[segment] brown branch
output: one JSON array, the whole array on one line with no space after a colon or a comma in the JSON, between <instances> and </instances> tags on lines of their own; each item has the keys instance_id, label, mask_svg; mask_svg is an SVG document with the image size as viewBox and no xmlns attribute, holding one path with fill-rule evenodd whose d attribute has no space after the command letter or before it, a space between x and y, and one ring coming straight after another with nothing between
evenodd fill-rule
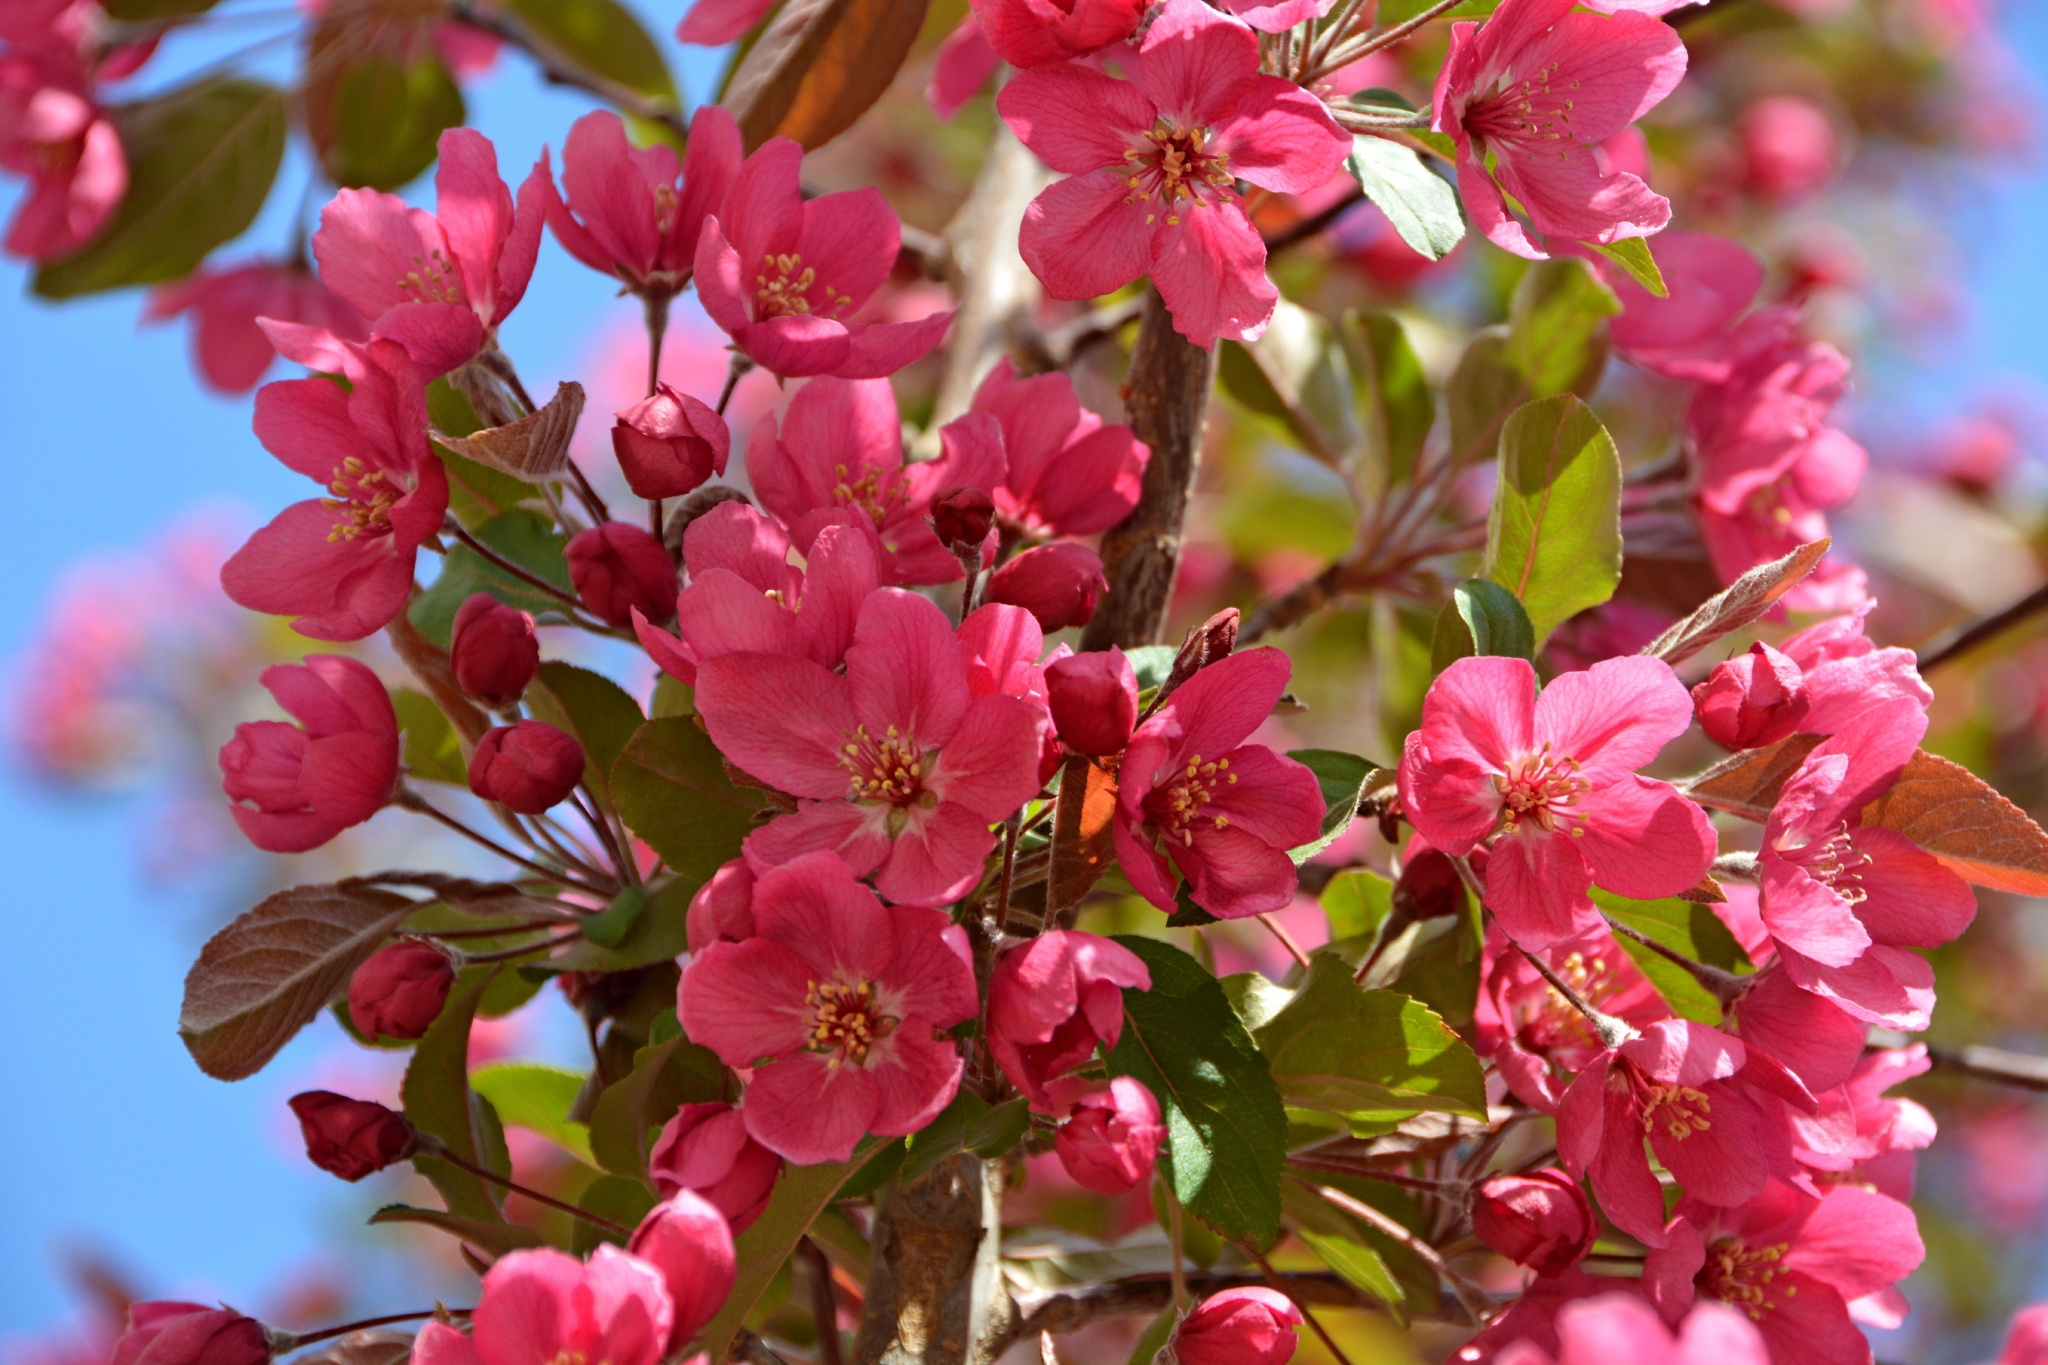
<instances>
[{"instance_id":1,"label":"brown branch","mask_svg":"<svg viewBox=\"0 0 2048 1365\"><path fill-rule=\"evenodd\" d=\"M1919 652L1917 666L1923 672L1929 671L2048 608L2048 585L2045 585L2005 608L1951 630Z\"/></svg>"},{"instance_id":2,"label":"brown branch","mask_svg":"<svg viewBox=\"0 0 2048 1365\"><path fill-rule=\"evenodd\" d=\"M1936 1070L2040 1093L2048 1093L2048 1058L1982 1045L1967 1045L1955 1048L1927 1045L1927 1055ZM1886 1050L1908 1045L1908 1036L1889 1030L1874 1030L1870 1039L1873 1050Z\"/></svg>"},{"instance_id":3,"label":"brown branch","mask_svg":"<svg viewBox=\"0 0 2048 1365\"><path fill-rule=\"evenodd\" d=\"M1020 1302L1021 1315L1003 1339L1003 1344L1044 1332L1062 1336L1103 1317L1158 1314L1173 1302L1173 1285L1164 1275L1157 1278L1137 1279L1083 1287L1039 1299L1031 1298ZM1280 1289L1298 1302L1355 1309L1375 1309L1379 1307L1335 1275L1324 1273L1292 1273L1275 1276ZM1199 1298L1228 1289L1269 1286L1265 1276L1258 1274L1207 1274L1186 1277L1190 1293Z\"/></svg>"},{"instance_id":4,"label":"brown branch","mask_svg":"<svg viewBox=\"0 0 2048 1365\"><path fill-rule=\"evenodd\" d=\"M1451 1267L1435 1248L1408 1228L1378 1209L1333 1187L1300 1182L1334 1207L1364 1222L1403 1245L1430 1266L1452 1291L1461 1307L1470 1315L1474 1323L1484 1323L1493 1311L1493 1303L1484 1290Z\"/></svg>"},{"instance_id":5,"label":"brown branch","mask_svg":"<svg viewBox=\"0 0 2048 1365\"><path fill-rule=\"evenodd\" d=\"M1322 233L1347 212L1365 200L1362 190L1353 189L1329 206L1263 239L1269 257Z\"/></svg>"}]
</instances>

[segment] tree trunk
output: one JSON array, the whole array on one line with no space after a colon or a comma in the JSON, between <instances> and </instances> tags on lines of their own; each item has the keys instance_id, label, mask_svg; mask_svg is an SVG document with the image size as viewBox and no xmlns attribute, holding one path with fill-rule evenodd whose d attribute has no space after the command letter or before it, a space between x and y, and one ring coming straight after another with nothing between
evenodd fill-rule
<instances>
[{"instance_id":1,"label":"tree trunk","mask_svg":"<svg viewBox=\"0 0 2048 1365\"><path fill-rule=\"evenodd\" d=\"M999 1260L1004 1163L962 1153L892 1191L876 1215L866 1302L852 1358L853 1365L988 1365L1007 1338L1015 1308L1001 1275Z\"/></svg>"}]
</instances>

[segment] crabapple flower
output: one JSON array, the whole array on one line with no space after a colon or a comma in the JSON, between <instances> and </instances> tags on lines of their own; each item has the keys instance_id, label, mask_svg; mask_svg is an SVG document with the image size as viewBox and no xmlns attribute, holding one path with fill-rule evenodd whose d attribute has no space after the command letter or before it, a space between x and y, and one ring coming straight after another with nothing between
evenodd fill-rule
<instances>
[{"instance_id":1,"label":"crabapple flower","mask_svg":"<svg viewBox=\"0 0 2048 1365\"><path fill-rule=\"evenodd\" d=\"M1804 676L1796 662L1759 640L1747 652L1717 664L1707 679L1691 690L1701 727L1709 739L1731 750L1759 748L1785 738L1796 731L1810 708Z\"/></svg>"},{"instance_id":2,"label":"crabapple flower","mask_svg":"<svg viewBox=\"0 0 2048 1365\"><path fill-rule=\"evenodd\" d=\"M625 479L636 496L649 499L683 496L716 475L724 475L730 447L730 435L724 420L709 406L660 382L655 393L619 413L612 431L614 451Z\"/></svg>"},{"instance_id":3,"label":"crabapple flower","mask_svg":"<svg viewBox=\"0 0 2048 1365\"><path fill-rule=\"evenodd\" d=\"M677 597L677 573L666 549L649 531L623 522L608 521L572 536L564 552L569 574L582 604L601 620L618 627L632 623L635 613L656 621L670 617Z\"/></svg>"},{"instance_id":4,"label":"crabapple flower","mask_svg":"<svg viewBox=\"0 0 2048 1365\"><path fill-rule=\"evenodd\" d=\"M418 1145L418 1134L403 1114L372 1101L354 1099L322 1090L295 1095L288 1103L300 1123L309 1159L314 1165L352 1183L410 1156Z\"/></svg>"},{"instance_id":5,"label":"crabapple flower","mask_svg":"<svg viewBox=\"0 0 2048 1365\"><path fill-rule=\"evenodd\" d=\"M1119 1196L1150 1180L1165 1131L1157 1101L1148 1088L1131 1077L1121 1076L1072 1100L1072 1112L1055 1133L1055 1151L1065 1172L1083 1188L1100 1195Z\"/></svg>"},{"instance_id":6,"label":"crabapple flower","mask_svg":"<svg viewBox=\"0 0 2048 1365\"><path fill-rule=\"evenodd\" d=\"M519 190L517 203L499 175L494 145L474 129L459 127L442 132L438 144L437 213L414 209L392 194L344 188L323 210L312 244L323 281L373 324L373 335L399 341L429 377L446 374L495 344L495 330L522 299L535 264L552 183L545 159L536 164Z\"/></svg>"},{"instance_id":7,"label":"crabapple flower","mask_svg":"<svg viewBox=\"0 0 2048 1365\"><path fill-rule=\"evenodd\" d=\"M1865 1186L1902 1203L1912 1197L1917 1162L1914 1153L1930 1145L1936 1134L1936 1121L1922 1106L1908 1099L1886 1097L1885 1090L1928 1071L1930 1064L1924 1043L1903 1048L1869 1050L1845 1068L1846 1082L1824 1093L1817 1092L1819 1107L1814 1116L1791 1115L1795 1159L1816 1174L1816 1184Z\"/></svg>"},{"instance_id":8,"label":"crabapple flower","mask_svg":"<svg viewBox=\"0 0 2048 1365\"><path fill-rule=\"evenodd\" d=\"M527 613L500 603L487 592L472 594L457 611L451 633L450 666L458 686L467 695L495 709L515 705L536 672L539 664L539 646L534 619Z\"/></svg>"},{"instance_id":9,"label":"crabapple flower","mask_svg":"<svg viewBox=\"0 0 2048 1365\"><path fill-rule=\"evenodd\" d=\"M752 897L756 876L744 858L736 858L722 865L693 895L686 916L686 931L689 950L695 954L716 941L738 942L754 936L755 929L752 911Z\"/></svg>"},{"instance_id":10,"label":"crabapple flower","mask_svg":"<svg viewBox=\"0 0 2048 1365\"><path fill-rule=\"evenodd\" d=\"M1059 745L1051 730L1048 691L1045 667L1068 656L1070 650L1063 644L1047 655L1045 666L1038 662L1044 646L1043 631L1034 617L1022 608L1000 603L988 603L968 615L956 632L967 675L970 698L999 693L1025 701L1046 717L1038 773L1042 783L1052 780L1062 758Z\"/></svg>"},{"instance_id":11,"label":"crabapple flower","mask_svg":"<svg viewBox=\"0 0 2048 1365\"><path fill-rule=\"evenodd\" d=\"M1526 949L1539 949L1603 927L1587 892L1593 884L1634 900L1667 897L1697 884L1716 854L1716 838L1705 813L1667 784L1634 773L1691 724L1692 703L1667 663L1641 656L1607 660L1557 678L1536 698L1534 669L1524 660L1492 657L1458 659L1435 680L1425 698L1421 726L1408 740L1398 776L1403 811L1430 845L1455 857L1486 847L1486 901L1510 936Z\"/></svg>"},{"instance_id":12,"label":"crabapple flower","mask_svg":"<svg viewBox=\"0 0 2048 1365\"><path fill-rule=\"evenodd\" d=\"M1257 1286L1226 1290L1209 1296L1188 1313L1174 1333L1168 1348L1178 1365L1286 1365L1294 1353L1302 1314L1290 1299L1278 1291Z\"/></svg>"},{"instance_id":13,"label":"crabapple flower","mask_svg":"<svg viewBox=\"0 0 2048 1365\"><path fill-rule=\"evenodd\" d=\"M1830 1002L1799 987L1785 970L1766 970L1751 978L1745 993L1728 1009L1728 1027L1750 1047L1760 1050L1798 1077L1811 1093L1820 1097L1824 1111L1828 1102L1823 1092L1835 1092L1850 1078L1864 1052L1867 1028ZM1768 945L1767 938L1756 955L1763 958Z\"/></svg>"},{"instance_id":14,"label":"crabapple flower","mask_svg":"<svg viewBox=\"0 0 2048 1365\"><path fill-rule=\"evenodd\" d=\"M1663 100L1684 76L1688 58L1675 30L1647 14L1626 11L1608 16L1572 12L1577 0L1507 0L1482 24L1465 22L1452 25L1450 47L1436 84L1433 129L1454 139L1459 193L1476 227L1498 247L1534 260L1547 255L1508 211L1503 190L1521 203L1537 233L1603 243L1651 235L1670 222L1671 205L1634 173L1602 171L1594 148Z\"/></svg>"},{"instance_id":15,"label":"crabapple flower","mask_svg":"<svg viewBox=\"0 0 2048 1365\"><path fill-rule=\"evenodd\" d=\"M1125 988L1150 989L1150 974L1141 958L1120 944L1082 931L1048 931L1001 955L990 976L986 1031L990 1052L1008 1078L1043 1112L1055 1111L1046 1084L1090 1062L1099 1048L1113 1050L1123 1030Z\"/></svg>"},{"instance_id":16,"label":"crabapple flower","mask_svg":"<svg viewBox=\"0 0 2048 1365\"><path fill-rule=\"evenodd\" d=\"M737 1264L732 1231L723 1213L695 1192L685 1189L669 1195L643 1218L628 1243L630 1253L661 1274L672 1304L673 1316L668 1349L677 1350L720 1310L734 1285Z\"/></svg>"},{"instance_id":17,"label":"crabapple flower","mask_svg":"<svg viewBox=\"0 0 2048 1365\"><path fill-rule=\"evenodd\" d=\"M1014 133L1054 171L1067 174L1028 206L1018 246L1024 259L1054 299L1084 300L1110 293L1149 273L1182 335L1206 349L1219 338L1253 341L1262 333L1279 295L1264 273L1265 249L1233 185L1237 178L1278 193L1303 193L1322 188L1337 171L1352 145L1318 99L1286 80L1260 74L1257 34L1199 0L1166 0L1149 27L1127 82L1069 63L1023 71L998 93L998 111ZM1003 50L987 12L983 22Z\"/></svg>"},{"instance_id":18,"label":"crabapple flower","mask_svg":"<svg viewBox=\"0 0 2048 1365\"><path fill-rule=\"evenodd\" d=\"M1458 1365L1483 1365L1493 1361L1503 1365L1548 1365L1561 1349L1559 1327L1562 1310L1576 1304L1605 1297L1625 1296L1642 1302L1639 1280L1589 1275L1573 1268L1558 1276L1535 1278L1485 1329L1450 1357ZM1615 1365L1604 1356L1600 1360L1579 1365ZM1706 1365L1706 1362L1689 1362L1685 1365Z\"/></svg>"},{"instance_id":19,"label":"crabapple flower","mask_svg":"<svg viewBox=\"0 0 2048 1365\"><path fill-rule=\"evenodd\" d=\"M1039 790L1039 760L1048 723L1041 706L998 693L972 698L960 647L943 612L931 602L900 590L882 589L861 606L843 677L805 658L757 653L724 654L699 665L695 702L714 743L742 770L802 799L798 812L779 817L749 835L743 846L748 862L761 872L818 849L835 851L859 876L874 872L881 895L901 905L944 905L976 882L994 842L989 823L1005 818Z\"/></svg>"},{"instance_id":20,"label":"crabapple flower","mask_svg":"<svg viewBox=\"0 0 2048 1365\"><path fill-rule=\"evenodd\" d=\"M539 815L567 798L585 775L585 754L577 740L563 731L542 722L522 719L512 725L493 727L478 740L467 771L472 792L486 800L496 802L520 814Z\"/></svg>"},{"instance_id":21,"label":"crabapple flower","mask_svg":"<svg viewBox=\"0 0 2048 1365\"><path fill-rule=\"evenodd\" d=\"M1678 1204L1666 1238L1653 1245L1644 1269L1643 1287L1668 1321L1678 1319L1699 1298L1728 1304L1757 1325L1774 1361L1834 1365L1863 1365L1871 1359L1870 1346L1850 1317L1852 1302L1890 1289L1918 1266L1925 1255L1911 1210L1897 1201L1854 1186L1838 1186L1819 1199L1774 1179L1751 1199L1711 1204L1691 1191Z\"/></svg>"},{"instance_id":22,"label":"crabapple flower","mask_svg":"<svg viewBox=\"0 0 2048 1365\"><path fill-rule=\"evenodd\" d=\"M1135 731L1122 761L1113 836L1119 862L1132 886L1160 909L1171 910L1175 902L1175 869L1186 878L1194 902L1218 917L1239 918L1282 908L1292 899L1298 877L1287 851L1318 837L1325 807L1319 783L1309 768L1264 746L1244 742L1268 716L1286 688L1292 665L1279 649L1264 647L1226 657L1192 675Z\"/></svg>"},{"instance_id":23,"label":"crabapple flower","mask_svg":"<svg viewBox=\"0 0 2048 1365\"><path fill-rule=\"evenodd\" d=\"M1772 1365L1774 1358L1756 1327L1735 1309L1714 1303L1701 1303L1685 1315L1675 1338L1653 1307L1631 1293L1610 1293L1564 1304L1557 1309L1558 1365L1736 1365ZM1519 1344L1498 1356L1503 1365L1550 1365L1549 1356L1534 1344Z\"/></svg>"},{"instance_id":24,"label":"crabapple flower","mask_svg":"<svg viewBox=\"0 0 2048 1365\"><path fill-rule=\"evenodd\" d=\"M1742 149L1747 183L1758 195L1780 202L1801 198L1825 186L1834 177L1838 150L1836 128L1826 112L1809 100L1787 95L1766 97L1747 108L1735 126Z\"/></svg>"},{"instance_id":25,"label":"crabapple flower","mask_svg":"<svg viewBox=\"0 0 2048 1365\"><path fill-rule=\"evenodd\" d=\"M266 1365L273 1358L264 1324L232 1310L176 1301L156 1301L131 1304L128 1309L129 1329L114 1344L108 1365Z\"/></svg>"},{"instance_id":26,"label":"crabapple flower","mask_svg":"<svg viewBox=\"0 0 2048 1365\"><path fill-rule=\"evenodd\" d=\"M1025 608L1047 632L1086 624L1093 616L1101 596L1109 590L1102 562L1095 552L1078 543L1063 541L1026 550L995 571L985 589L989 601Z\"/></svg>"},{"instance_id":27,"label":"crabapple flower","mask_svg":"<svg viewBox=\"0 0 2048 1365\"><path fill-rule=\"evenodd\" d=\"M899 1137L919 1130L954 1098L962 1072L962 1058L941 1031L974 1016L979 1004L965 934L940 911L881 904L836 857L816 852L761 876L753 895L757 936L740 943L714 943L694 957L682 977L679 1008L687 1034L750 1074L742 1112L749 1135L796 1165L847 1160L864 1133Z\"/></svg>"},{"instance_id":28,"label":"crabapple flower","mask_svg":"<svg viewBox=\"0 0 2048 1365\"><path fill-rule=\"evenodd\" d=\"M720 1212L728 1221L735 1236L751 1225L765 1208L781 1170L781 1159L747 1134L743 1114L726 1103L684 1104L662 1129L649 1154L649 1173L663 1198L690 1189Z\"/></svg>"},{"instance_id":29,"label":"crabapple flower","mask_svg":"<svg viewBox=\"0 0 2048 1365\"><path fill-rule=\"evenodd\" d=\"M971 414L942 428L939 459L906 466L903 459L902 427L893 391L887 381L823 378L808 383L792 399L778 429L774 417L764 418L747 444L747 473L763 508L788 527L793 548L805 555L826 525L849 525L869 536L884 584L929 584L956 581L964 575L958 561L940 542L928 521L929 502L938 491L961 487L991 489L1003 476L1001 433L992 419Z\"/></svg>"},{"instance_id":30,"label":"crabapple flower","mask_svg":"<svg viewBox=\"0 0 2048 1365\"><path fill-rule=\"evenodd\" d=\"M142 316L145 322L165 321L186 313L192 319L191 341L195 363L204 382L221 393L243 393L255 387L278 354L257 319L267 318L314 327L348 341L365 341L369 335L368 323L300 261L259 261L223 270L204 267L182 280L152 290Z\"/></svg>"},{"instance_id":31,"label":"crabapple flower","mask_svg":"<svg viewBox=\"0 0 2048 1365\"><path fill-rule=\"evenodd\" d=\"M1580 1184L1562 1171L1552 1168L1521 1175L1499 1175L1482 1182L1472 1192L1471 1217L1474 1235L1489 1248L1543 1275L1560 1275L1582 1261L1600 1235L1599 1223Z\"/></svg>"},{"instance_id":32,"label":"crabapple flower","mask_svg":"<svg viewBox=\"0 0 2048 1365\"><path fill-rule=\"evenodd\" d=\"M218 753L233 819L253 845L270 852L299 852L321 846L345 828L364 822L389 803L399 775L399 731L395 711L382 682L363 663L336 656L309 654L302 665L278 665L265 670L260 681L299 726L277 721L244 722Z\"/></svg>"},{"instance_id":33,"label":"crabapple flower","mask_svg":"<svg viewBox=\"0 0 2048 1365\"><path fill-rule=\"evenodd\" d=\"M1007 472L990 491L1002 520L1036 538L1099 533L1119 523L1136 503L1150 450L1127 426L1107 424L1079 404L1069 375L1058 372L1022 379L1015 377L1008 356L1001 358L976 390L972 410L992 416L1001 424Z\"/></svg>"},{"instance_id":34,"label":"crabapple flower","mask_svg":"<svg viewBox=\"0 0 2048 1365\"><path fill-rule=\"evenodd\" d=\"M1601 1053L1601 1045L1578 1010L1564 999L1534 967L1529 954L1510 941L1497 920L1488 925L1482 951L1481 989L1476 1002L1475 1021L1482 1053L1491 1054L1510 1092L1533 1108L1554 1115L1569 1081ZM1546 963L1589 1004L1639 1029L1671 1015L1666 1003L1604 927L1597 932L1541 950Z\"/></svg>"},{"instance_id":35,"label":"crabapple flower","mask_svg":"<svg viewBox=\"0 0 2048 1365\"><path fill-rule=\"evenodd\" d=\"M932 314L917 322L864 323L852 320L889 276L900 250L901 225L875 188L829 194L805 202L798 180L803 148L785 137L770 138L743 162L714 218L706 221L695 255L696 286L705 311L745 355L774 374L787 378L822 375L861 380L884 377L923 357L945 336L953 311Z\"/></svg>"},{"instance_id":36,"label":"crabapple flower","mask_svg":"<svg viewBox=\"0 0 2048 1365\"><path fill-rule=\"evenodd\" d=\"M950 121L964 103L982 89L1001 64L1002 59L992 46L978 17L970 11L944 41L934 59L933 77L926 91L927 104L940 121Z\"/></svg>"},{"instance_id":37,"label":"crabapple flower","mask_svg":"<svg viewBox=\"0 0 2048 1365\"><path fill-rule=\"evenodd\" d=\"M365 1036L413 1040L421 1038L440 1013L454 980L454 967L447 955L431 945L417 940L405 940L383 947L351 975L348 990L349 1021Z\"/></svg>"},{"instance_id":38,"label":"crabapple flower","mask_svg":"<svg viewBox=\"0 0 2048 1365\"><path fill-rule=\"evenodd\" d=\"M1592 262L1624 307L1610 322L1610 336L1617 352L1632 364L1670 378L1713 385L1727 381L1736 365L1754 352L1787 341L1795 310L1779 306L1748 312L1764 280L1763 264L1748 248L1730 239L1703 232L1671 229L1659 235L1654 254L1669 292L1659 299L1603 257Z\"/></svg>"},{"instance_id":39,"label":"crabapple flower","mask_svg":"<svg viewBox=\"0 0 2048 1365\"><path fill-rule=\"evenodd\" d=\"M424 377L403 348L387 340L358 346L322 336L306 350L297 343L307 334L271 333L294 360L316 355L350 381L348 390L324 378L285 380L265 385L257 394L253 427L263 446L286 466L322 484L326 496L292 504L252 537L221 569L221 585L231 600L254 611L295 617L294 630L317 639L356 640L380 630L402 609L412 586L418 548L442 526L449 495L445 469L428 444Z\"/></svg>"},{"instance_id":40,"label":"crabapple flower","mask_svg":"<svg viewBox=\"0 0 2048 1365\"><path fill-rule=\"evenodd\" d=\"M1896 698L1911 698L1923 711L1932 703L1933 693L1918 673L1914 651L1897 647L1878 648L1864 635L1863 622L1874 602L1853 612L1827 619L1788 638L1779 649L1802 669L1810 706L1798 729L1805 733L1833 735L1863 712Z\"/></svg>"},{"instance_id":41,"label":"crabapple flower","mask_svg":"<svg viewBox=\"0 0 2048 1365\"><path fill-rule=\"evenodd\" d=\"M1123 41L1133 34L1147 0L971 0L973 15L979 20L987 41L1004 60L1021 69L1057 64Z\"/></svg>"},{"instance_id":42,"label":"crabapple flower","mask_svg":"<svg viewBox=\"0 0 2048 1365\"><path fill-rule=\"evenodd\" d=\"M696 0L676 29L676 40L684 44L717 47L725 45L741 37L773 7L775 0Z\"/></svg>"},{"instance_id":43,"label":"crabapple flower","mask_svg":"<svg viewBox=\"0 0 2048 1365\"><path fill-rule=\"evenodd\" d=\"M127 192L130 171L116 126L92 98L87 81L74 62L43 61L23 50L0 54L0 167L30 180L2 244L9 254L35 262L53 260L80 248L98 232Z\"/></svg>"},{"instance_id":44,"label":"crabapple flower","mask_svg":"<svg viewBox=\"0 0 2048 1365\"><path fill-rule=\"evenodd\" d=\"M675 1312L660 1270L606 1242L599 1245L587 1263L550 1248L514 1251L499 1258L484 1275L469 1338L440 1323L427 1323L416 1340L413 1355L425 1365L550 1365L558 1361L579 1359L613 1365L658 1365L669 1340Z\"/></svg>"},{"instance_id":45,"label":"crabapple flower","mask_svg":"<svg viewBox=\"0 0 2048 1365\"><path fill-rule=\"evenodd\" d=\"M1048 665L1045 669L1049 708L1059 740L1074 752L1098 757L1122 752L1130 740L1138 715L1139 691L1134 670L1121 650L1113 646L1109 651L1081 653Z\"/></svg>"},{"instance_id":46,"label":"crabapple flower","mask_svg":"<svg viewBox=\"0 0 2048 1365\"><path fill-rule=\"evenodd\" d=\"M583 264L621 280L628 290L650 299L668 299L689 282L704 221L719 208L744 156L739 130L730 111L706 104L692 116L686 150L679 162L673 147L659 142L637 149L628 141L622 120L610 111L595 111L575 121L563 146L562 192L557 193L551 175L543 183L546 221L563 248Z\"/></svg>"}]
</instances>

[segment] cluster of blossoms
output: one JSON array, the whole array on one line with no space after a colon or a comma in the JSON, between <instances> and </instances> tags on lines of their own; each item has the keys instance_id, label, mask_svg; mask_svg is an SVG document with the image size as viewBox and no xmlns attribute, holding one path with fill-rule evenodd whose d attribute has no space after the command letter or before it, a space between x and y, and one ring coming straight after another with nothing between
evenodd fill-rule
<instances>
[{"instance_id":1,"label":"cluster of blossoms","mask_svg":"<svg viewBox=\"0 0 2048 1365\"><path fill-rule=\"evenodd\" d=\"M75 251L101 228L127 191L129 170L119 134L100 99L100 87L131 75L152 56L154 42L122 44L112 39L113 22L94 0L39 0L9 5L0 16L0 168L29 182L0 248L28 261L47 261Z\"/></svg>"}]
</instances>

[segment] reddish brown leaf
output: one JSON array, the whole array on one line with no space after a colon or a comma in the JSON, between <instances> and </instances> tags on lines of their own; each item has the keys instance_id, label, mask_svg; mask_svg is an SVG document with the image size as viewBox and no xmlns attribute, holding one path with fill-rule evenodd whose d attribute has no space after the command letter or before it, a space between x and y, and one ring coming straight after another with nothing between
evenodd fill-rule
<instances>
[{"instance_id":1,"label":"reddish brown leaf","mask_svg":"<svg viewBox=\"0 0 2048 1365\"><path fill-rule=\"evenodd\" d=\"M1802 545L1778 560L1751 568L1730 585L1679 621L1641 651L1645 655L1660 658L1674 665L1688 659L1705 647L1759 619L1789 590L1807 577L1829 549L1831 541L1825 538Z\"/></svg>"},{"instance_id":2,"label":"reddish brown leaf","mask_svg":"<svg viewBox=\"0 0 2048 1365\"><path fill-rule=\"evenodd\" d=\"M468 436L436 434L438 443L469 459L531 482L544 482L561 476L568 467L570 439L585 406L585 392L578 382L559 383L556 395L537 411L505 425L485 429Z\"/></svg>"},{"instance_id":3,"label":"reddish brown leaf","mask_svg":"<svg viewBox=\"0 0 2048 1365\"><path fill-rule=\"evenodd\" d=\"M1735 753L1680 787L1692 800L1710 808L1726 811L1760 823L1766 820L1785 782L1796 772L1803 761L1823 740L1822 736L1796 734L1771 746Z\"/></svg>"},{"instance_id":4,"label":"reddish brown leaf","mask_svg":"<svg viewBox=\"0 0 2048 1365\"><path fill-rule=\"evenodd\" d=\"M1863 823L1898 830L1969 883L2029 896L2048 896L2048 835L2019 808L1965 768L1943 757L1918 751L1891 790L1863 810Z\"/></svg>"},{"instance_id":5,"label":"reddish brown leaf","mask_svg":"<svg viewBox=\"0 0 2048 1365\"><path fill-rule=\"evenodd\" d=\"M1055 812L1047 895L1047 926L1064 910L1080 901L1103 875L1113 858L1112 823L1117 804L1117 789L1112 776L1086 757L1074 756L1065 760Z\"/></svg>"},{"instance_id":6,"label":"reddish brown leaf","mask_svg":"<svg viewBox=\"0 0 2048 1365\"><path fill-rule=\"evenodd\" d=\"M773 136L791 137L808 150L822 145L852 125L888 89L922 28L929 0L791 0L745 56L734 73L721 103L734 113L749 152Z\"/></svg>"}]
</instances>

